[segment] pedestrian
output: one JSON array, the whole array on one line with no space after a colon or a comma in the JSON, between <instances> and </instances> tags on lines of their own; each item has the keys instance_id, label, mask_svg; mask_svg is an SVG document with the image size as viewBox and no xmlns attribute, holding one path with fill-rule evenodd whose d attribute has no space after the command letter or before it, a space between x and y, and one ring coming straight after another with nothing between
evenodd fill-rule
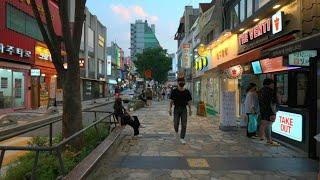
<instances>
[{"instance_id":1,"label":"pedestrian","mask_svg":"<svg viewBox=\"0 0 320 180\"><path fill-rule=\"evenodd\" d=\"M150 85L149 84L146 91L147 105L148 106L150 107L152 105L153 93Z\"/></svg>"},{"instance_id":2,"label":"pedestrian","mask_svg":"<svg viewBox=\"0 0 320 180\"><path fill-rule=\"evenodd\" d=\"M122 126L124 125L128 125L132 127L134 131L134 136L138 136L139 134L139 129L141 125L137 117L134 117L130 116L130 115L124 107L123 107L121 98L116 98L114 105L114 115L118 121L119 121Z\"/></svg>"},{"instance_id":3,"label":"pedestrian","mask_svg":"<svg viewBox=\"0 0 320 180\"><path fill-rule=\"evenodd\" d=\"M165 100L166 91L164 87L163 87L161 91L162 99L163 100Z\"/></svg>"},{"instance_id":4,"label":"pedestrian","mask_svg":"<svg viewBox=\"0 0 320 180\"><path fill-rule=\"evenodd\" d=\"M247 122L247 137L252 138L254 138L256 135L257 126L257 122L260 111L258 94L257 93L257 88L255 83L250 83L246 90L247 92L244 104L245 108L245 112L247 116L248 121ZM248 129L251 128L253 127L248 125L251 123L253 123L255 124L255 128L253 129ZM256 121L254 122L251 121Z\"/></svg>"},{"instance_id":5,"label":"pedestrian","mask_svg":"<svg viewBox=\"0 0 320 180\"><path fill-rule=\"evenodd\" d=\"M184 139L185 137L187 125L187 105L189 108L189 113L190 117L192 114L191 105L191 101L192 99L190 91L184 88L185 84L185 82L184 78L180 77L179 79L178 77L178 87L172 91L170 97L171 101L170 102L169 113L170 117L172 114L172 107L174 104L174 129L176 134L176 138L178 138L178 134L180 121L181 121L181 125L180 142L183 144L187 143Z\"/></svg>"},{"instance_id":6,"label":"pedestrian","mask_svg":"<svg viewBox=\"0 0 320 180\"><path fill-rule=\"evenodd\" d=\"M263 87L260 91L259 96L259 100L261 119L261 124L259 130L260 140L264 140L266 137L267 141L267 144L275 146L278 146L279 144L273 141L271 135L272 125L275 120L276 108L275 109L277 102L276 95L274 91L274 82L271 78L266 78L263 82Z\"/></svg>"}]
</instances>

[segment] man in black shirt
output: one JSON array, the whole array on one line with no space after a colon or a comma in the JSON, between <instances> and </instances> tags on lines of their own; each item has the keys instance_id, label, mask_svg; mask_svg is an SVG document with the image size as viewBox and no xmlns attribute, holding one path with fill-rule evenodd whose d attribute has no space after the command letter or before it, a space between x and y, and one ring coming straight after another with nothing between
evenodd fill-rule
<instances>
[{"instance_id":1,"label":"man in black shirt","mask_svg":"<svg viewBox=\"0 0 320 180\"><path fill-rule=\"evenodd\" d=\"M191 105L191 101L192 99L191 94L188 90L184 88L185 82L184 78L178 78L178 88L172 90L170 97L171 100L169 110L170 117L172 114L172 107L174 104L174 128L176 133L176 137L178 137L179 124L181 120L181 129L180 140L183 145L187 142L183 139L185 138L187 123L187 106L186 108L187 104L189 108L189 113L190 117L192 114Z\"/></svg>"}]
</instances>

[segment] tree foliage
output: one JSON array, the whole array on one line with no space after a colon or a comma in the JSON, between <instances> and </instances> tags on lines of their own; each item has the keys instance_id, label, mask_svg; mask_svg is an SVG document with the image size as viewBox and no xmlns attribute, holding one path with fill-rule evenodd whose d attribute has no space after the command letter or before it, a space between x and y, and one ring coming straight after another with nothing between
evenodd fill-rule
<instances>
[{"instance_id":1,"label":"tree foliage","mask_svg":"<svg viewBox=\"0 0 320 180\"><path fill-rule=\"evenodd\" d=\"M148 48L150 49L145 49L143 53L139 54L136 55L137 60L134 62L138 72L142 77L145 77L143 73L147 70L151 70L152 72L152 79L161 83L164 83L167 79L168 72L172 67L172 59L167 55L167 51L161 48Z\"/></svg>"}]
</instances>

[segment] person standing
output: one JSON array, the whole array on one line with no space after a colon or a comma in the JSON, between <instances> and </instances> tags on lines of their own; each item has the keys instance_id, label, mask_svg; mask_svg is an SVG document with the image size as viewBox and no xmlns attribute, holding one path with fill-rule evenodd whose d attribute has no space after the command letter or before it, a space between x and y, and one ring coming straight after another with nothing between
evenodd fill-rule
<instances>
[{"instance_id":1,"label":"person standing","mask_svg":"<svg viewBox=\"0 0 320 180\"><path fill-rule=\"evenodd\" d=\"M187 125L187 105L189 108L189 113L190 117L192 114L191 105L191 101L192 99L190 91L184 88L185 84L185 82L184 78L178 78L178 87L171 92L170 99L171 99L170 104L169 111L169 115L172 116L172 107L174 104L174 128L176 135L176 137L178 137L179 125L181 120L181 127L180 140L183 145L187 142L184 139L185 137Z\"/></svg>"},{"instance_id":2,"label":"person standing","mask_svg":"<svg viewBox=\"0 0 320 180\"><path fill-rule=\"evenodd\" d=\"M249 126L250 117L252 117L252 115L259 115L260 112L259 101L257 93L257 88L255 83L250 83L247 89L247 93L244 104L245 108L245 112L247 116L248 121L247 126L247 137L252 138L255 136L256 136L256 131L254 132L249 132Z\"/></svg>"},{"instance_id":3,"label":"person standing","mask_svg":"<svg viewBox=\"0 0 320 180\"><path fill-rule=\"evenodd\" d=\"M148 85L146 92L147 106L151 106L152 104L152 100L153 96L152 87L151 89L150 85Z\"/></svg>"},{"instance_id":4,"label":"person standing","mask_svg":"<svg viewBox=\"0 0 320 180\"><path fill-rule=\"evenodd\" d=\"M271 137L271 135L272 125L275 120L276 108L277 99L274 90L274 82L271 78L266 78L263 82L263 87L260 91L259 96L259 101L261 117L261 124L259 130L260 140L264 140L265 136L267 139L267 144L275 146L278 146L279 144L273 141Z\"/></svg>"}]
</instances>

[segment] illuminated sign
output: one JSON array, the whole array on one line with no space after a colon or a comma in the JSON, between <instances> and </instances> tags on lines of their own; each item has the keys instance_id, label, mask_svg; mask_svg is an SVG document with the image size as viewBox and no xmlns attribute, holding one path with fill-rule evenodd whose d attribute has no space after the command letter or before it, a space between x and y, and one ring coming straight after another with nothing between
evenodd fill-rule
<instances>
[{"instance_id":1,"label":"illuminated sign","mask_svg":"<svg viewBox=\"0 0 320 180\"><path fill-rule=\"evenodd\" d=\"M112 69L111 56L107 56L107 75L111 75L112 73Z\"/></svg>"},{"instance_id":2,"label":"illuminated sign","mask_svg":"<svg viewBox=\"0 0 320 180\"><path fill-rule=\"evenodd\" d=\"M289 55L289 65L294 66L309 66L310 64L309 59L310 61L310 57L314 57L317 56L317 51L315 50L308 50L306 51L302 51L290 54Z\"/></svg>"},{"instance_id":3,"label":"illuminated sign","mask_svg":"<svg viewBox=\"0 0 320 180\"><path fill-rule=\"evenodd\" d=\"M260 61L261 66L263 73L267 73L274 72L290 70L300 68L298 67L288 67L283 65L283 57L282 56L278 57L269 59L264 59Z\"/></svg>"},{"instance_id":4,"label":"illuminated sign","mask_svg":"<svg viewBox=\"0 0 320 180\"><path fill-rule=\"evenodd\" d=\"M302 125L303 117L301 114L289 113L291 112L278 111L276 114L276 119L272 126L272 131L276 133L284 136L297 141L302 142L302 133L303 127Z\"/></svg>"},{"instance_id":5,"label":"illuminated sign","mask_svg":"<svg viewBox=\"0 0 320 180\"><path fill-rule=\"evenodd\" d=\"M226 70L225 72L228 78L232 79L236 79L240 77L242 75L243 71L243 69L241 65L238 65L231 67Z\"/></svg>"},{"instance_id":6,"label":"illuminated sign","mask_svg":"<svg viewBox=\"0 0 320 180\"><path fill-rule=\"evenodd\" d=\"M239 39L240 45L243 45L253 40L266 34L267 34L272 31L272 34L275 34L280 32L283 30L282 21L282 13L283 12L279 11L270 18L265 19L263 20L258 24L252 28L249 29L240 35L239 34Z\"/></svg>"},{"instance_id":7,"label":"illuminated sign","mask_svg":"<svg viewBox=\"0 0 320 180\"><path fill-rule=\"evenodd\" d=\"M29 70L31 71L31 76L40 76L41 74L40 69L33 69Z\"/></svg>"},{"instance_id":8,"label":"illuminated sign","mask_svg":"<svg viewBox=\"0 0 320 180\"><path fill-rule=\"evenodd\" d=\"M282 31L282 12L280 11L278 12L272 16L272 30L273 34L274 34L278 33Z\"/></svg>"},{"instance_id":9,"label":"illuminated sign","mask_svg":"<svg viewBox=\"0 0 320 180\"><path fill-rule=\"evenodd\" d=\"M254 72L254 74L261 74L262 73L262 69L261 66L260 61L255 61L250 64L252 64L252 68Z\"/></svg>"},{"instance_id":10,"label":"illuminated sign","mask_svg":"<svg viewBox=\"0 0 320 180\"><path fill-rule=\"evenodd\" d=\"M36 58L40 59L41 60L52 61L51 53L50 53L49 49L46 48L41 46L36 46L35 49Z\"/></svg>"},{"instance_id":11,"label":"illuminated sign","mask_svg":"<svg viewBox=\"0 0 320 180\"><path fill-rule=\"evenodd\" d=\"M25 50L21 48L12 46L10 45L5 45L2 43L0 43L0 53L3 54L5 53L11 55L17 55L22 58L30 58L32 54L31 51Z\"/></svg>"},{"instance_id":12,"label":"illuminated sign","mask_svg":"<svg viewBox=\"0 0 320 180\"><path fill-rule=\"evenodd\" d=\"M199 57L196 59L195 66L196 70L202 70L206 67L208 66L208 61L207 57Z\"/></svg>"},{"instance_id":13,"label":"illuminated sign","mask_svg":"<svg viewBox=\"0 0 320 180\"><path fill-rule=\"evenodd\" d=\"M84 68L85 66L85 59L84 58L80 58L79 61L79 66L80 68Z\"/></svg>"}]
</instances>

